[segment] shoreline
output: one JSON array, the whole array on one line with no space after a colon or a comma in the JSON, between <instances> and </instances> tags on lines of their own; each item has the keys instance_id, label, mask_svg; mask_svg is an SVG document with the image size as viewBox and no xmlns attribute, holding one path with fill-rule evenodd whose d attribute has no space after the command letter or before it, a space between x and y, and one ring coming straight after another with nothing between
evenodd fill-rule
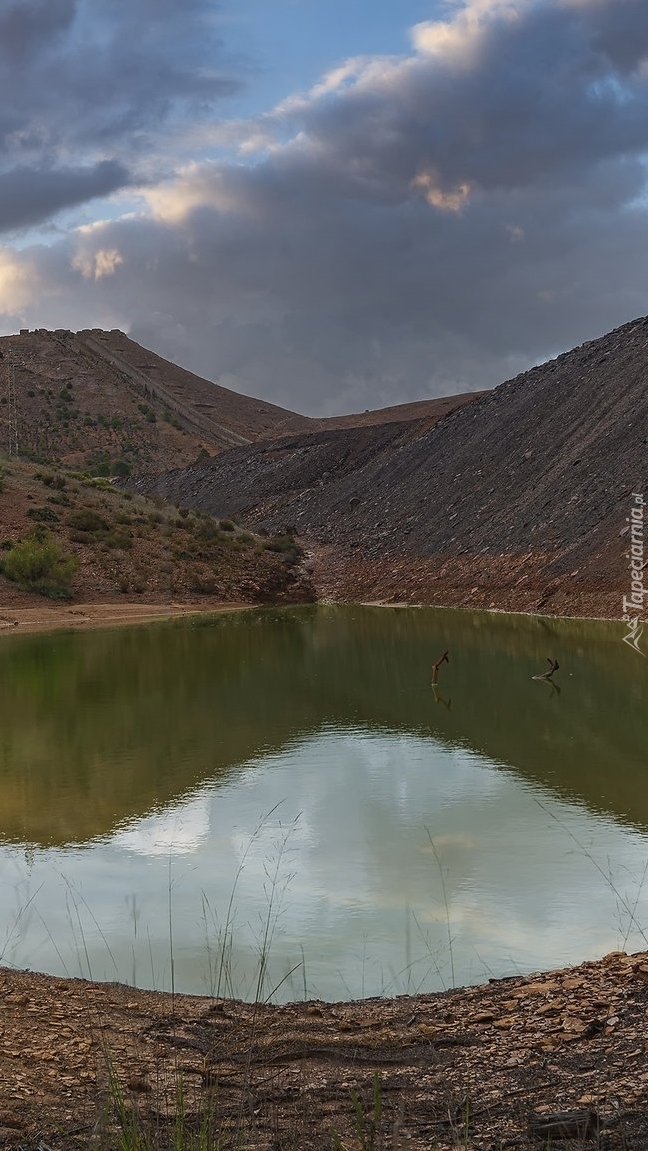
<instances>
[{"instance_id":1,"label":"shoreline","mask_svg":"<svg viewBox=\"0 0 648 1151\"><path fill-rule=\"evenodd\" d=\"M77 603L73 606L67 605L0 608L0 642L3 635L17 635L52 632L60 630L84 631L104 628L136 625L193 615L211 614L249 610L261 605L241 602L204 604L190 603L144 603L131 601L122 603Z\"/></svg>"},{"instance_id":2,"label":"shoreline","mask_svg":"<svg viewBox=\"0 0 648 1151\"><path fill-rule=\"evenodd\" d=\"M520 616L526 619L569 620L588 622L621 623L620 617L563 614L559 615L503 608L483 607L472 607L468 605L456 604L449 605L437 603L433 604L423 603L393 602L382 600L357 601L357 606L401 609L423 609L476 612L509 616ZM345 601L329 599L318 601L323 604L333 604L348 603L351 607L352 601Z\"/></svg>"},{"instance_id":3,"label":"shoreline","mask_svg":"<svg viewBox=\"0 0 648 1151\"><path fill-rule=\"evenodd\" d=\"M102 1128L113 1137L100 1145L117 1146L116 1083L122 1111L154 1135L149 1147L166 1146L165 1132L173 1130L181 1107L183 1124L196 1131L211 1106L217 1135L230 1137L238 1121L236 1146L256 1151L290 1148L313 1151L333 1145L346 1149L357 1147L358 1114L351 1093L361 1100L363 1121L375 1127L373 1146L449 1151L458 1146L484 1151L506 1147L536 1150L563 1140L572 1148L638 1149L648 1146L648 1074L645 1070L645 1019L648 1006L648 952L613 952L599 960L544 973L510 977L438 993L343 1002L309 1001L280 1005L141 990L123 984L101 983L0 968L3 1021L0 1043L4 1090L0 1106L0 1147L24 1151L88 1146Z\"/></svg>"},{"instance_id":4,"label":"shoreline","mask_svg":"<svg viewBox=\"0 0 648 1151\"><path fill-rule=\"evenodd\" d=\"M124 626L132 626L184 617L250 610L278 605L243 602L187 603L135 602L77 602L73 605L45 603L41 606L0 607L0 643L3 636L53 632L61 630L72 631L83 631ZM436 610L480 612L500 615L553 620L558 619L608 623L621 623L616 617L592 615L549 614L504 608L489 608L454 604L393 602L378 600L356 600L356 606L397 610L430 608ZM325 597L314 602L323 606L349 604L353 601Z\"/></svg>"}]
</instances>

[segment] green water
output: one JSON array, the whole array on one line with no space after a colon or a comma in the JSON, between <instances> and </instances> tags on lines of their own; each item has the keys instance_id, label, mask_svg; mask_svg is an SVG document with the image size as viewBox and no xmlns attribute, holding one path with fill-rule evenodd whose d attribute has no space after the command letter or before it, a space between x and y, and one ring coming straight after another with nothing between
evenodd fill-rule
<instances>
[{"instance_id":1,"label":"green water","mask_svg":"<svg viewBox=\"0 0 648 1151\"><path fill-rule=\"evenodd\" d=\"M276 997L317 996L332 998L426 989L580 960L621 945L640 948L648 931L648 661L622 643L623 625L444 611L321 606L278 611L272 609L119 631L4 638L0 644L0 900L2 961L37 969L170 987L172 953L176 989L267 995L282 981ZM531 680L550 656L558 659L557 687ZM430 664L448 647L451 663L442 666L436 695L430 685ZM260 950L270 952L262 989L257 988Z\"/></svg>"}]
</instances>

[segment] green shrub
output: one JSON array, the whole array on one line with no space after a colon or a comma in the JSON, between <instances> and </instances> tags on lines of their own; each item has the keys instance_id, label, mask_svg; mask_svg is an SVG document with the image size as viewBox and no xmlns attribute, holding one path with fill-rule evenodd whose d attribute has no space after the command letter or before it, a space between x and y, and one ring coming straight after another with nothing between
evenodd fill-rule
<instances>
[{"instance_id":1,"label":"green shrub","mask_svg":"<svg viewBox=\"0 0 648 1151\"><path fill-rule=\"evenodd\" d=\"M63 553L60 544L43 529L37 528L7 553L2 560L2 571L6 578L16 583L24 590L31 590L51 598L69 598L71 594L70 585L71 579L78 566L78 560L75 556L66 557Z\"/></svg>"},{"instance_id":2,"label":"green shrub","mask_svg":"<svg viewBox=\"0 0 648 1151\"><path fill-rule=\"evenodd\" d=\"M219 522L219 528L223 531L231 532L235 530L235 525L231 519L221 519Z\"/></svg>"},{"instance_id":3,"label":"green shrub","mask_svg":"<svg viewBox=\"0 0 648 1151\"><path fill-rule=\"evenodd\" d=\"M280 553L284 562L289 566L296 566L301 558L302 550L296 542L292 534L286 533L275 536L264 541L263 546L266 550L274 552Z\"/></svg>"},{"instance_id":4,"label":"green shrub","mask_svg":"<svg viewBox=\"0 0 648 1151\"><path fill-rule=\"evenodd\" d=\"M51 508L43 507L35 507L28 509L26 514L28 518L40 523L53 522L58 522L59 516Z\"/></svg>"},{"instance_id":5,"label":"green shrub","mask_svg":"<svg viewBox=\"0 0 648 1151\"><path fill-rule=\"evenodd\" d=\"M267 540L264 545L267 550L279 552L286 552L294 550L296 546L294 538L288 534L284 534L275 536Z\"/></svg>"},{"instance_id":6,"label":"green shrub","mask_svg":"<svg viewBox=\"0 0 648 1151\"><path fill-rule=\"evenodd\" d=\"M133 545L132 536L131 532L127 529L122 527L107 534L102 537L109 548L114 548L124 550L131 550Z\"/></svg>"},{"instance_id":7,"label":"green shrub","mask_svg":"<svg viewBox=\"0 0 648 1151\"><path fill-rule=\"evenodd\" d=\"M213 541L219 539L220 531L218 525L213 521L203 519L196 524L195 533L196 537L207 542Z\"/></svg>"},{"instance_id":8,"label":"green shrub","mask_svg":"<svg viewBox=\"0 0 648 1151\"><path fill-rule=\"evenodd\" d=\"M79 532L92 533L104 532L108 530L108 524L105 519L91 509L82 509L72 512L67 518L66 523L72 528Z\"/></svg>"}]
</instances>

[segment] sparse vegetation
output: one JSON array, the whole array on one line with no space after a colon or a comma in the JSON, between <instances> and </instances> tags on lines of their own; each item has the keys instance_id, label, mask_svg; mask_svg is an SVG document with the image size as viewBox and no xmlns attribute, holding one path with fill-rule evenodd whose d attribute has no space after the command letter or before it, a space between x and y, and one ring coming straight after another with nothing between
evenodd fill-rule
<instances>
[{"instance_id":1,"label":"sparse vegetation","mask_svg":"<svg viewBox=\"0 0 648 1151\"><path fill-rule=\"evenodd\" d=\"M62 558L70 554L79 573L74 582L81 590L91 588L98 596L123 595L154 597L213 597L223 601L272 602L311 599L307 581L284 559L287 553L265 549L260 539L239 527L232 518L220 523L204 510L179 509L157 497L153 500L121 490L106 477L92 476L88 471L30 464L18 460L5 481L0 473L0 517L3 521L7 552L30 534L29 527L47 528L60 546ZM61 589L38 589L26 578L14 579L6 572L2 574L18 588L54 595L65 594Z\"/></svg>"}]
</instances>

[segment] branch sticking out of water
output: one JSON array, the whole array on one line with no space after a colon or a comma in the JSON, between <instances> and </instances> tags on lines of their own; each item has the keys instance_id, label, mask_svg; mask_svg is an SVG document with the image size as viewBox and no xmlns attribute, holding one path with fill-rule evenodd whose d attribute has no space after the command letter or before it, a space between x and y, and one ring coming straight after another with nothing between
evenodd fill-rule
<instances>
[{"instance_id":1,"label":"branch sticking out of water","mask_svg":"<svg viewBox=\"0 0 648 1151\"><path fill-rule=\"evenodd\" d=\"M449 652L447 649L433 665L432 670L432 685L436 685L438 681L438 674L440 666L445 662L449 662Z\"/></svg>"}]
</instances>

